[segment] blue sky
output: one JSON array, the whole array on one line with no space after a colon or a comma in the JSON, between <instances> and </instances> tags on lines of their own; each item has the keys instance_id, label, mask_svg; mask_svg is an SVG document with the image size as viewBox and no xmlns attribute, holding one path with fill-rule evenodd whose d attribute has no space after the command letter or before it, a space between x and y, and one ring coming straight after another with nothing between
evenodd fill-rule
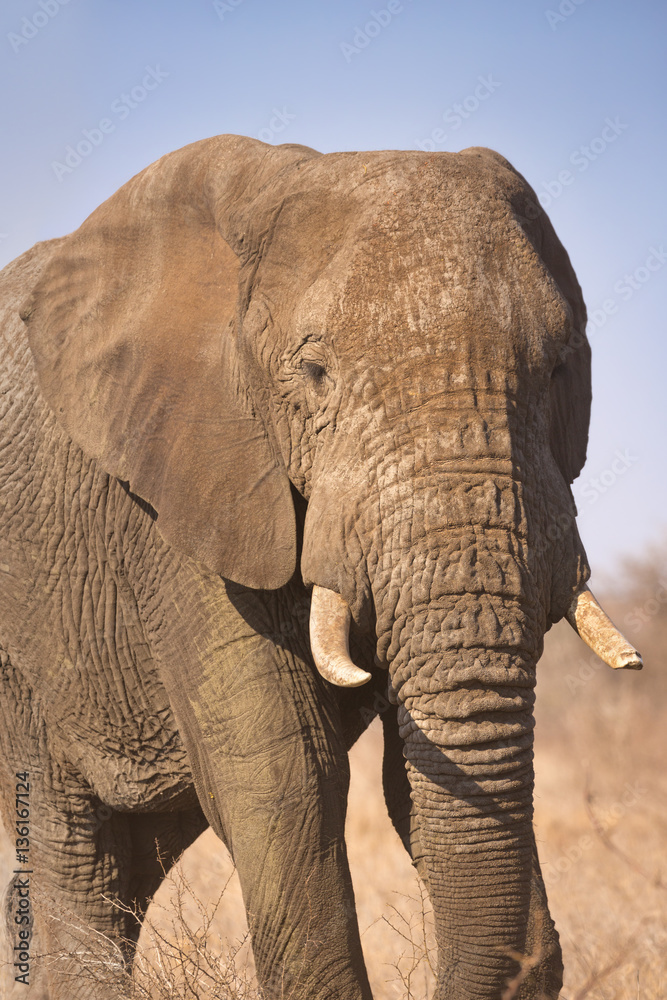
<instances>
[{"instance_id":1,"label":"blue sky","mask_svg":"<svg viewBox=\"0 0 667 1000\"><path fill-rule=\"evenodd\" d=\"M588 302L594 359L594 404L588 462L575 488L581 533L595 573L613 571L623 555L653 544L667 526L665 440L667 434L665 304L667 253L665 86L667 7L657 0L518 0L514 2L401 0L274 3L267 0L171 0L4 0L0 17L3 152L0 215L0 264L6 263L36 241L70 232L125 180L164 153L200 138L231 131L273 142L299 142L321 149L434 148L448 151L486 144L507 156L536 189L572 259ZM68 154L79 143L87 155Z\"/></svg>"}]
</instances>

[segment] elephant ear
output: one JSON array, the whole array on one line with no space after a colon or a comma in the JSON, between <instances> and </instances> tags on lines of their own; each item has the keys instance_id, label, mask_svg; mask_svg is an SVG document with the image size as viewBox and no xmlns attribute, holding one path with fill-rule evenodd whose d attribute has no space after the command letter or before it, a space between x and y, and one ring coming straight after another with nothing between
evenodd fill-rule
<instances>
[{"instance_id":1,"label":"elephant ear","mask_svg":"<svg viewBox=\"0 0 667 1000\"><path fill-rule=\"evenodd\" d=\"M591 356L590 347L584 333L575 331L564 350L564 361L555 368L551 379L550 396L551 419L550 432L550 446L555 459L566 482L570 484L578 477L585 463L588 439L591 399Z\"/></svg>"},{"instance_id":2,"label":"elephant ear","mask_svg":"<svg viewBox=\"0 0 667 1000\"><path fill-rule=\"evenodd\" d=\"M545 213L542 220L544 228L541 255L567 303L571 314L571 332L567 343L561 347L558 362L552 374L550 389L550 447L557 464L566 482L570 485L579 475L586 461L592 395L591 382L591 350L586 335L587 314L581 290L568 255L555 233Z\"/></svg>"},{"instance_id":3,"label":"elephant ear","mask_svg":"<svg viewBox=\"0 0 667 1000\"><path fill-rule=\"evenodd\" d=\"M246 586L273 589L284 585L294 573L296 557L295 521L289 481L269 426L253 404L251 387L241 365L237 326L239 273L244 255L257 259L257 249L243 245L243 212L258 189L288 165L310 153L301 147L272 148L253 140L224 136L198 143L162 158L119 190L56 249L40 281L22 310L42 392L66 431L80 447L157 511L157 526L166 540L213 571Z\"/></svg>"}]
</instances>

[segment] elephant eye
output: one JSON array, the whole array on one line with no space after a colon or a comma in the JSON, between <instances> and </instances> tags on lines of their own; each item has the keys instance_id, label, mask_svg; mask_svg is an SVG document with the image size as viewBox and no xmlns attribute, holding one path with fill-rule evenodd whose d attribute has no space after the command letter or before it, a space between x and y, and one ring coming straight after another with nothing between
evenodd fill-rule
<instances>
[{"instance_id":1,"label":"elephant eye","mask_svg":"<svg viewBox=\"0 0 667 1000\"><path fill-rule=\"evenodd\" d=\"M301 369L308 379L315 383L316 386L321 386L325 381L327 374L326 370L324 366L314 361L304 360L301 365Z\"/></svg>"}]
</instances>

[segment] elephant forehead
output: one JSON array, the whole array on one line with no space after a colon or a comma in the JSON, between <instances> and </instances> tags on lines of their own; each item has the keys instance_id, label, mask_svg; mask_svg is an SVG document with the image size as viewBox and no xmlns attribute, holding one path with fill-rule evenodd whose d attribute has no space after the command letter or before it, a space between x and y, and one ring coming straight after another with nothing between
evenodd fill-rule
<instances>
[{"instance_id":1,"label":"elephant forehead","mask_svg":"<svg viewBox=\"0 0 667 1000\"><path fill-rule=\"evenodd\" d=\"M559 346L569 338L572 323L569 307L533 252L525 250L526 261L511 246L503 262L480 247L478 256L455 254L430 244L378 246L373 235L330 260L299 301L290 329L301 338L311 335L330 339L338 356L354 362L373 360L375 371L390 365L393 371L414 369L414 361L427 366L434 359L444 363L443 378L455 388L483 388L486 383L496 391L504 389L507 378L512 379L517 363L539 373L552 368ZM489 373L480 384L481 369Z\"/></svg>"},{"instance_id":2,"label":"elephant forehead","mask_svg":"<svg viewBox=\"0 0 667 1000\"><path fill-rule=\"evenodd\" d=\"M349 262L340 294L331 315L336 332L353 329L366 348L381 358L390 350L393 361L400 361L415 343L422 345L424 352L449 357L454 363L485 362L494 367L521 358L540 368L555 348L568 337L571 319L568 306L520 227L509 218L486 219L486 226L495 233L492 237L480 229L472 235L459 218L434 232L432 219L427 231L416 225L413 233L368 232Z\"/></svg>"},{"instance_id":3,"label":"elephant forehead","mask_svg":"<svg viewBox=\"0 0 667 1000\"><path fill-rule=\"evenodd\" d=\"M570 334L564 309L556 322L549 323L549 310L545 307L535 310L521 299L521 283L499 282L496 288L488 277L482 278L480 292L440 284L436 273L405 277L402 288L379 277L377 283L356 271L340 281L330 272L310 288L289 324L283 325L296 345L311 339L331 343L349 389L370 403L382 398L389 407L392 400L402 412L410 412L437 396L455 394L474 407L478 393L496 397L502 408L507 397L524 399L530 390L523 375L551 375L559 350ZM494 408L496 402L489 397L488 406Z\"/></svg>"},{"instance_id":4,"label":"elephant forehead","mask_svg":"<svg viewBox=\"0 0 667 1000\"><path fill-rule=\"evenodd\" d=\"M533 195L523 180L492 155L476 158L466 154L360 153L324 155L309 162L295 173L295 189L272 204L273 225L265 249L258 285L274 307L287 337L301 341L311 336L330 339L338 355L360 360L401 362L416 348L423 355L445 356L465 367L508 370L523 360L532 371L551 370L559 345L569 337L573 319L571 307L538 252L549 220L527 221L523 203Z\"/></svg>"}]
</instances>

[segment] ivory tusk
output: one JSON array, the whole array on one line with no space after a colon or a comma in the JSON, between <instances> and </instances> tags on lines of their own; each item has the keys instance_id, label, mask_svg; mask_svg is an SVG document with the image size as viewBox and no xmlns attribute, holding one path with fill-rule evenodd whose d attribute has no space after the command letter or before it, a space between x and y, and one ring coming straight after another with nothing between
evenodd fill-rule
<instances>
[{"instance_id":1,"label":"ivory tusk","mask_svg":"<svg viewBox=\"0 0 667 1000\"><path fill-rule=\"evenodd\" d=\"M310 637L312 654L319 673L329 682L342 687L358 687L368 682L371 678L371 674L357 667L350 658L349 647L349 632L351 616L348 604L341 595L322 587L313 586L310 616Z\"/></svg>"},{"instance_id":2,"label":"ivory tusk","mask_svg":"<svg viewBox=\"0 0 667 1000\"><path fill-rule=\"evenodd\" d=\"M641 655L622 635L604 612L587 586L575 595L567 612L566 617L573 628L594 652L597 656L614 669L629 669L640 670L643 666Z\"/></svg>"}]
</instances>

